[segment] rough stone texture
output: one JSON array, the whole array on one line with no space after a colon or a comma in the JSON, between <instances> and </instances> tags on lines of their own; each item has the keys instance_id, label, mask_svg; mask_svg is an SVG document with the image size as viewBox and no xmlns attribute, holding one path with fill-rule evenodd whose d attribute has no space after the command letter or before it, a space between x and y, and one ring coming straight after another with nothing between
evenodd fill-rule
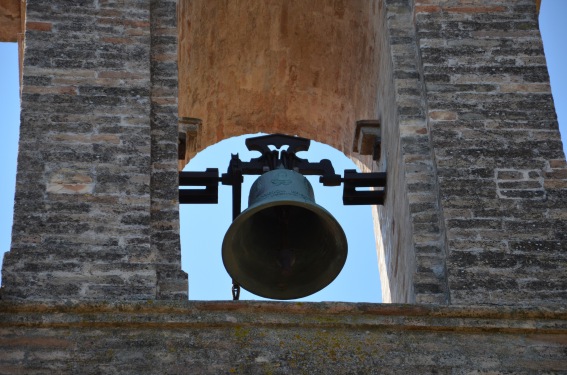
<instances>
[{"instance_id":1,"label":"rough stone texture","mask_svg":"<svg viewBox=\"0 0 567 375\"><path fill-rule=\"evenodd\" d=\"M506 1L476 1L470 4L451 0L417 0L414 9L423 80L425 84L430 146L434 151L434 161L438 177L440 200L447 239L447 268L450 293L449 302L455 304L517 304L540 305L565 303L567 286L567 172L553 104L534 2L530 0Z\"/></svg>"},{"instance_id":2,"label":"rough stone texture","mask_svg":"<svg viewBox=\"0 0 567 375\"><path fill-rule=\"evenodd\" d=\"M178 143L177 118L178 109L177 102L177 25L176 0L154 0L150 2L151 26L151 46L150 50L151 72L151 111L150 115L151 125L151 167L152 171L150 184L151 198L150 218L151 232L151 262L157 263L157 299L186 299L188 291L187 276L181 269L181 249L179 233L178 181L177 141Z\"/></svg>"},{"instance_id":3,"label":"rough stone texture","mask_svg":"<svg viewBox=\"0 0 567 375\"><path fill-rule=\"evenodd\" d=\"M377 207L376 212L381 230L377 239L379 254L382 289L385 302L424 303L448 303L448 291L446 280L444 241L445 235L438 202L438 189L424 107L425 97L424 87L418 70L420 65L415 40L415 29L413 25L412 1L384 1L384 19L385 25L382 51L387 51L382 58L379 98L381 121L383 125L383 150L379 165L372 170L388 170L388 197L384 207ZM379 249L383 242L384 250Z\"/></svg>"},{"instance_id":4,"label":"rough stone texture","mask_svg":"<svg viewBox=\"0 0 567 375\"><path fill-rule=\"evenodd\" d=\"M27 1L25 54L17 183L11 251L5 254L3 274L3 299L146 299L186 297L186 276L181 272L175 180L177 164L175 146L177 137L175 67L175 16L164 14L175 9L174 1L131 1L120 2L92 1L75 2L61 1ZM173 152L162 154L160 147L166 148L173 143ZM169 74L169 86L163 76ZM172 184L160 186L169 179Z\"/></svg>"},{"instance_id":5,"label":"rough stone texture","mask_svg":"<svg viewBox=\"0 0 567 375\"><path fill-rule=\"evenodd\" d=\"M232 136L259 132L295 134L326 143L346 153L351 151L355 120L375 118L377 105L376 88L379 52L376 43L381 36L376 32L380 0L319 0L288 2L277 0L258 1L246 0L236 2L193 0L179 2L180 48L179 54L180 76L180 116L203 119L200 149Z\"/></svg>"},{"instance_id":6,"label":"rough stone texture","mask_svg":"<svg viewBox=\"0 0 567 375\"><path fill-rule=\"evenodd\" d=\"M296 134L332 144L357 160L364 170L388 171L387 203L374 212L379 226L378 247L385 301L442 304L560 305L565 303L567 171L557 127L533 1L388 0L324 2L320 1L292 5L279 2L181 2L179 12L181 109L183 117L204 117L191 146L200 149L229 136L264 130ZM70 5L64 1L46 3L31 0L28 8L22 103L22 124L12 249L4 262L4 299L164 299L185 297L186 276L180 269L176 174L178 155L175 0L87 1ZM383 145L379 163L352 152L355 119L376 119L382 124Z\"/></svg>"},{"instance_id":7,"label":"rough stone texture","mask_svg":"<svg viewBox=\"0 0 567 375\"><path fill-rule=\"evenodd\" d=\"M18 34L22 32L21 0L0 0L0 42L18 42Z\"/></svg>"},{"instance_id":8,"label":"rough stone texture","mask_svg":"<svg viewBox=\"0 0 567 375\"><path fill-rule=\"evenodd\" d=\"M463 307L435 307L365 304L310 303L181 302L74 304L53 304L9 303L1 302L0 307L0 374L24 373L29 374L55 373L60 374L226 374L463 374L560 374L567 372L567 314L564 309Z\"/></svg>"},{"instance_id":9,"label":"rough stone texture","mask_svg":"<svg viewBox=\"0 0 567 375\"><path fill-rule=\"evenodd\" d=\"M498 374L567 373L567 293L567 168L558 133L533 0L412 0L301 2L298 9L278 1L180 2L181 25L176 32L175 0L121 0L47 1L28 0L22 91L21 133L12 245L4 260L0 313L0 373L136 373L309 373ZM187 278L180 268L177 198L178 139L177 102L177 33L181 34L181 62L196 38L215 50L190 59L204 59L194 74L186 64L180 65L182 117L201 117L187 98L200 99L190 86L203 88L212 108L201 127L196 127L191 152L232 135L265 130L296 134L329 143L357 160L363 170L388 171L387 203L375 211L384 300L421 305L333 304L159 301L186 298ZM380 120L383 143L379 163L352 152L355 119ZM255 44L261 47L250 61L240 54ZM255 11L227 14L236 3ZM243 114L227 115L241 99ZM289 104L282 118L276 110ZM259 39L249 43L252 29Z\"/></svg>"}]
</instances>

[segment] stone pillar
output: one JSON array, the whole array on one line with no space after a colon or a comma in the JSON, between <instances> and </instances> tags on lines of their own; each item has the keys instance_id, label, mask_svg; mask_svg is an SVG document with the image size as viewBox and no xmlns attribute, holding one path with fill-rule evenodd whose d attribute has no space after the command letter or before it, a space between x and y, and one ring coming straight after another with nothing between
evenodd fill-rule
<instances>
[{"instance_id":1,"label":"stone pillar","mask_svg":"<svg viewBox=\"0 0 567 375\"><path fill-rule=\"evenodd\" d=\"M446 240L444 249L449 291L449 304L561 305L565 303L567 283L567 169L552 99L534 0L499 1L481 0L466 3L455 0L416 0L413 11L420 61L420 74L424 83L429 141L423 143L433 150L432 159L437 175L439 213L443 218ZM419 270L422 252L416 250Z\"/></svg>"},{"instance_id":2,"label":"stone pillar","mask_svg":"<svg viewBox=\"0 0 567 375\"><path fill-rule=\"evenodd\" d=\"M534 1L477 1L468 5L456 0L413 1L385 0L386 38L380 51L390 51L391 66L383 64L380 71L379 100L384 146L379 168L388 169L389 182L387 204L375 212L381 232L377 235L384 301L466 305L475 304L519 305L561 305L565 303L567 231L567 170L551 95Z\"/></svg>"},{"instance_id":3,"label":"stone pillar","mask_svg":"<svg viewBox=\"0 0 567 375\"><path fill-rule=\"evenodd\" d=\"M29 0L27 4L26 29L17 184L11 251L5 254L3 269L3 299L126 299L187 298L186 275L181 272L178 229L176 176L177 166L177 106L175 1L125 1L118 3L102 1L70 2Z\"/></svg>"}]
</instances>

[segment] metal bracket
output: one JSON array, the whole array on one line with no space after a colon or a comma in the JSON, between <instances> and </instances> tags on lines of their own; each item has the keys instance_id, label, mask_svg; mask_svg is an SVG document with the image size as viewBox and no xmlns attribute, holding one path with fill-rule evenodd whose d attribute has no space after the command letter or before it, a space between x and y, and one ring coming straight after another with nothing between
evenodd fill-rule
<instances>
[{"instance_id":1,"label":"metal bracket","mask_svg":"<svg viewBox=\"0 0 567 375\"><path fill-rule=\"evenodd\" d=\"M217 168L207 168L205 172L179 172L179 186L198 186L206 188L204 189L179 189L179 204L218 204L218 193L219 173Z\"/></svg>"},{"instance_id":2,"label":"metal bracket","mask_svg":"<svg viewBox=\"0 0 567 375\"><path fill-rule=\"evenodd\" d=\"M354 170L345 170L345 176L343 180L344 184L343 193L343 205L384 205L387 177L386 172L368 173L359 173ZM362 191L356 191L357 187L372 187L376 190ZM377 190L376 188L382 188Z\"/></svg>"},{"instance_id":3,"label":"metal bracket","mask_svg":"<svg viewBox=\"0 0 567 375\"><path fill-rule=\"evenodd\" d=\"M260 175L281 166L287 169L294 170L304 175L320 175L319 181L325 186L338 186L344 183L343 200L344 205L357 205L366 204L379 205L384 204L386 180L386 173L359 173L354 170L345 170L344 178L336 174L331 162L327 158L315 163L295 156L297 152L308 151L310 144L309 139L278 134L247 138L245 144L250 151L260 151L262 155L247 162L241 161L238 154L232 155L227 172L218 177L218 169L208 169L204 172L179 172L179 186L198 186L205 187L205 189L179 189L179 195L180 203L218 203L218 182L233 187L233 220L241 213L241 187L244 175ZM381 189L370 191L356 191L360 187L372 187ZM279 150L284 146L288 146L287 150L278 151L269 149L271 144Z\"/></svg>"}]
</instances>

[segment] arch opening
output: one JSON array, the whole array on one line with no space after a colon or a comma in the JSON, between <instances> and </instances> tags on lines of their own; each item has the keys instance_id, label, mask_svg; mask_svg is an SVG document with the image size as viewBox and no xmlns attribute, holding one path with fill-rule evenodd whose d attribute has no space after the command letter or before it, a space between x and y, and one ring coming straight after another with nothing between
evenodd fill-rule
<instances>
[{"instance_id":1,"label":"arch opening","mask_svg":"<svg viewBox=\"0 0 567 375\"><path fill-rule=\"evenodd\" d=\"M329 286L310 296L300 299L306 301L382 302L371 206L342 206L342 187L325 187L320 184L317 176L306 176L314 188L316 202L328 210L339 221L345 232L350 246L345 266L340 274ZM222 239L231 223L231 187L219 185L219 203L215 205L180 205L180 226L182 253L182 269L189 274L189 300L222 300L231 298L231 280L223 265L221 254ZM244 140L252 135L244 135L238 137L230 138L213 145L198 153L183 170L199 171L208 168L218 168L221 173L225 172L232 153L238 153L242 161L259 156L258 152L249 152L244 144ZM298 156L314 162L326 158L331 160L337 173L343 173L344 169L355 169L355 164L341 152L327 145L317 142L312 142L309 152L299 152ZM258 176L245 176L242 192L242 211L247 207L247 199L251 185ZM259 300L263 299L242 289L241 300Z\"/></svg>"},{"instance_id":2,"label":"arch opening","mask_svg":"<svg viewBox=\"0 0 567 375\"><path fill-rule=\"evenodd\" d=\"M357 167L343 155L352 156L356 120L377 118L378 77L381 48L379 32L382 8L381 2L364 0L329 2L325 0L292 3L245 1L232 3L204 0L192 0L178 4L178 41L180 144L185 145L187 152L180 159L180 170L189 159L193 165L200 157L191 157L208 146L236 136L259 132L293 134L331 145L337 157L323 156L335 163L337 159L348 160L348 167L334 166L338 172ZM369 207L361 207L366 211L372 254L376 253L371 212L376 210ZM373 162L364 158L356 161L358 167L366 172L373 168ZM194 282L191 268L186 268L190 278L190 299L199 299L191 286ZM218 166L223 172L227 168L230 151ZM380 294L379 282L377 278L371 288L376 294ZM376 298L361 297L349 300L378 302ZM341 188L334 188L337 192L336 202L342 205ZM354 207L344 207L354 218ZM194 170L217 166L210 163ZM375 260L369 262L376 271L378 266ZM244 195L248 192L249 186L243 186ZM231 215L229 211L225 216L228 221ZM309 155L309 160L318 159ZM379 244L382 236L377 235Z\"/></svg>"}]
</instances>

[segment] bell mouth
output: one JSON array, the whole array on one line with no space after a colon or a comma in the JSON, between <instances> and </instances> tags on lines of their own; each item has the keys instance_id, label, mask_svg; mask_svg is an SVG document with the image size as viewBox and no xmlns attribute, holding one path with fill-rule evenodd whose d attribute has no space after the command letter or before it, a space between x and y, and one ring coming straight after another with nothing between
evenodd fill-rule
<instances>
[{"instance_id":1,"label":"bell mouth","mask_svg":"<svg viewBox=\"0 0 567 375\"><path fill-rule=\"evenodd\" d=\"M312 192L306 191L286 196L284 189L269 187L264 193L249 196L261 199L252 201L250 207L240 214L230 226L223 241L222 250L223 262L228 273L238 284L252 293L266 298L284 300L302 298L317 292L327 286L338 276L346 261L348 244L344 232L337 220L326 210L311 199L303 199L303 195L313 197ZM273 171L259 177L264 179L260 184L270 180L273 176L264 177ZM303 181L305 177L293 171L287 171L301 176L301 186L306 186ZM287 174L294 178L298 176Z\"/></svg>"}]
</instances>

